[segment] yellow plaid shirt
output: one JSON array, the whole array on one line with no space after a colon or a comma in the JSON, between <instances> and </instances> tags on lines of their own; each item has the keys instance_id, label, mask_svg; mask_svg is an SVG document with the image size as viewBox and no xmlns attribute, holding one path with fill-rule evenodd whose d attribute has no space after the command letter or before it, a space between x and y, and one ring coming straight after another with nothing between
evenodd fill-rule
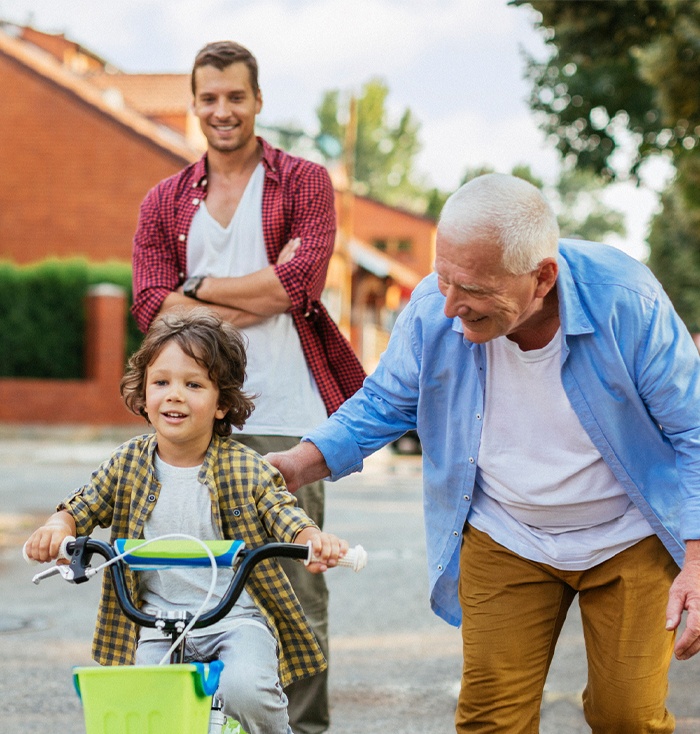
<instances>
[{"instance_id":1,"label":"yellow plaid shirt","mask_svg":"<svg viewBox=\"0 0 700 734\"><path fill-rule=\"evenodd\" d=\"M297 505L293 495L286 490L282 476L256 453L231 438L214 436L197 479L209 488L212 504L212 517L225 539L241 539L247 547L256 547L271 539L290 543L303 528L315 525ZM75 520L77 535L89 535L96 526L111 527L111 538L142 538L144 524L157 501L160 489L154 470L155 433L134 438L122 445L92 474L90 482L73 493L57 509L69 511ZM320 672L326 667L326 661L287 578L276 560L270 559L258 564L249 578L246 588L276 635L280 652L280 682L285 686L297 679ZM92 649L94 660L103 665L121 665L133 663L137 640L136 626L125 617L119 608L109 575L105 572ZM129 590L136 601L137 586L135 574L127 571Z\"/></svg>"}]
</instances>

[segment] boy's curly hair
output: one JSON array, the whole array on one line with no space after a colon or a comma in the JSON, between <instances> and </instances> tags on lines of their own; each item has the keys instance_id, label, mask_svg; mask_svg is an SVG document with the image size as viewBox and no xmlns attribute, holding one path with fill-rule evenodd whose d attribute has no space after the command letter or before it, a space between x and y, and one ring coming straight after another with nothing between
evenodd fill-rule
<instances>
[{"instance_id":1,"label":"boy's curly hair","mask_svg":"<svg viewBox=\"0 0 700 734\"><path fill-rule=\"evenodd\" d=\"M220 436L230 435L232 426L241 428L254 409L253 399L243 392L247 360L244 339L237 329L224 321L216 314L204 306L187 311L170 310L153 322L139 349L129 359L125 374L120 383L120 392L128 408L150 422L146 410L146 370L169 342L173 341L189 356L207 370L209 378L219 390L219 407L227 412L222 419L215 419L214 433Z\"/></svg>"}]
</instances>

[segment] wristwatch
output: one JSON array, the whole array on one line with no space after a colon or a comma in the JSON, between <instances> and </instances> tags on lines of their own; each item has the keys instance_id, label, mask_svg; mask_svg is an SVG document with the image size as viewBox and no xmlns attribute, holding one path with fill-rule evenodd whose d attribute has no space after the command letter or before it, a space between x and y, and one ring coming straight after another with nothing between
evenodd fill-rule
<instances>
[{"instance_id":1,"label":"wristwatch","mask_svg":"<svg viewBox=\"0 0 700 734\"><path fill-rule=\"evenodd\" d=\"M183 285L183 291L184 295L197 300L197 293L202 283L206 276L193 276L186 279Z\"/></svg>"}]
</instances>

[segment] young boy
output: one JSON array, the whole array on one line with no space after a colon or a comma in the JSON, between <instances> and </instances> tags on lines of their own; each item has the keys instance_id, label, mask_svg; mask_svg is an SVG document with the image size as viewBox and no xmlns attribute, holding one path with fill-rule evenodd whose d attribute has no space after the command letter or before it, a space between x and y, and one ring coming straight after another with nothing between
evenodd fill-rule
<instances>
[{"instance_id":1,"label":"young boy","mask_svg":"<svg viewBox=\"0 0 700 734\"><path fill-rule=\"evenodd\" d=\"M26 543L28 557L44 562L54 559L65 536L88 535L96 526L111 527L111 537L150 538L169 533L186 533L203 539L236 538L255 548L270 539L305 544L310 541L321 562L308 565L310 572L323 572L347 552L348 543L320 530L296 504L279 473L259 456L231 438L231 425L242 426L253 409L252 400L242 392L246 365L245 347L239 332L204 307L185 313L168 312L152 326L139 350L131 358L120 388L127 407L151 423L155 432L129 440L93 473L90 482L70 495ZM213 626L191 631L186 652L187 661L220 658L224 663L219 692L223 699L225 713L238 720L249 734L290 734L284 685L325 669L325 660L280 564L272 560L257 565L232 613ZM92 653L98 664L158 664L171 642L154 630L136 627L120 613L109 578L105 573ZM129 575L131 591L146 612L159 608L198 609L210 585L210 569L174 569ZM230 574L220 573L216 596L220 597L230 581Z\"/></svg>"}]
</instances>

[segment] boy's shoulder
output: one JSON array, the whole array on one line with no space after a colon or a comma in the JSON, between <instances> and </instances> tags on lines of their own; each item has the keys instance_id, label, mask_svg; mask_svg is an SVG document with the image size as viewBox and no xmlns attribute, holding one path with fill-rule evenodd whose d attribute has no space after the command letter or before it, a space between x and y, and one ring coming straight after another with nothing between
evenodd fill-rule
<instances>
[{"instance_id":1,"label":"boy's shoulder","mask_svg":"<svg viewBox=\"0 0 700 734\"><path fill-rule=\"evenodd\" d=\"M224 437L215 436L212 445L215 453L215 457L219 462L224 461L229 461L244 466L264 468L275 471L274 467L265 460L262 455L257 452L253 449L236 440L234 434Z\"/></svg>"},{"instance_id":2,"label":"boy's shoulder","mask_svg":"<svg viewBox=\"0 0 700 734\"><path fill-rule=\"evenodd\" d=\"M128 439L113 449L105 463L112 464L134 461L141 461L143 457L149 457L153 452L156 445L156 437L154 433L147 433L134 436Z\"/></svg>"},{"instance_id":3,"label":"boy's shoulder","mask_svg":"<svg viewBox=\"0 0 700 734\"><path fill-rule=\"evenodd\" d=\"M284 479L277 469L254 450L236 440L234 436L228 436L224 437L214 436L210 449L204 461L204 469L211 477L213 482L220 486L257 487L284 486Z\"/></svg>"},{"instance_id":4,"label":"boy's shoulder","mask_svg":"<svg viewBox=\"0 0 700 734\"><path fill-rule=\"evenodd\" d=\"M129 457L152 452L156 444L156 434L152 432L150 433L140 434L128 439L113 450L112 457Z\"/></svg>"}]
</instances>

